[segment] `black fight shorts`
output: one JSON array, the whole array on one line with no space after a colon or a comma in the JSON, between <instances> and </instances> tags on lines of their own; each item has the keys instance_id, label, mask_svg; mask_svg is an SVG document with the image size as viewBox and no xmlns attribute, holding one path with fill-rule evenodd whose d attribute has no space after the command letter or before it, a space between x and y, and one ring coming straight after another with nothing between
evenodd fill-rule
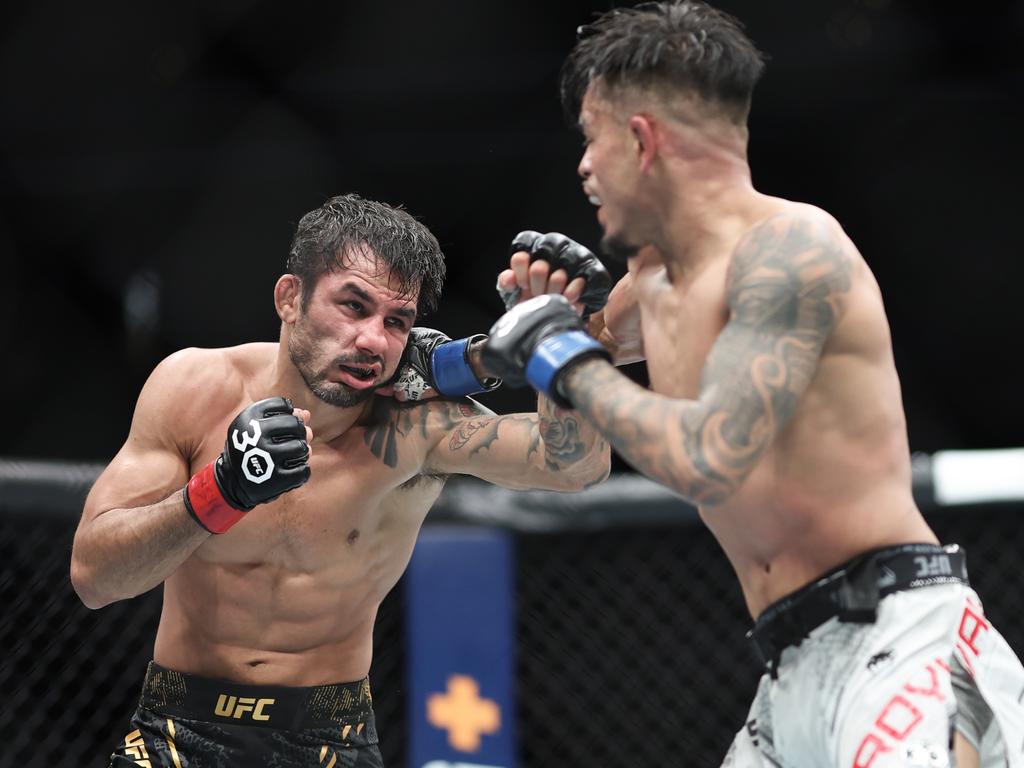
<instances>
[{"instance_id":1,"label":"black fight shorts","mask_svg":"<svg viewBox=\"0 0 1024 768\"><path fill-rule=\"evenodd\" d=\"M111 756L110 767L143 766L147 768L365 768L383 768L377 737L368 680L310 687L253 686L199 677L170 670L151 662L148 668L140 703L131 721L130 730Z\"/></svg>"}]
</instances>

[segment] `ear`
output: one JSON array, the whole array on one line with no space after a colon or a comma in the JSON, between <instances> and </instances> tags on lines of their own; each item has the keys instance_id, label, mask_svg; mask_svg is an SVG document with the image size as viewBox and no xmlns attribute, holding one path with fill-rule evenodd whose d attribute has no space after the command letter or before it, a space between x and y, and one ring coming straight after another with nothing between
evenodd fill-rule
<instances>
[{"instance_id":1,"label":"ear","mask_svg":"<svg viewBox=\"0 0 1024 768\"><path fill-rule=\"evenodd\" d=\"M628 124L634 139L636 155L641 173L649 170L653 163L658 151L656 126L651 116L638 114L633 116L629 119Z\"/></svg>"},{"instance_id":2,"label":"ear","mask_svg":"<svg viewBox=\"0 0 1024 768\"><path fill-rule=\"evenodd\" d=\"M275 285L274 292L275 307L280 318L285 324L293 324L299 315L301 302L301 280L294 274L285 274L280 277Z\"/></svg>"}]
</instances>

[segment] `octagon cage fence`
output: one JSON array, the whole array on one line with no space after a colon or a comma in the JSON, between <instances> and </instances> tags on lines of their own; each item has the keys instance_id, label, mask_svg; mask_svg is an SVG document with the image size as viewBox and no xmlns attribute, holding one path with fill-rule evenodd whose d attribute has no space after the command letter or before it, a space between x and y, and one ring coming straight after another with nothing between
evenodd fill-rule
<instances>
[{"instance_id":1,"label":"octagon cage fence","mask_svg":"<svg viewBox=\"0 0 1024 768\"><path fill-rule=\"evenodd\" d=\"M537 768L627 765L640 768L677 764L717 766L744 719L761 670L745 635L750 623L730 564L690 506L641 477L621 474L581 495L508 491L465 479L452 479L428 518L427 526L484 526L511 529L516 553L514 577L516 747L519 765ZM93 612L82 606L68 578L72 537L85 496L100 466L0 459L0 603L4 608L0 633L0 766L103 766L135 708L161 607L161 588ZM967 552L972 581L993 621L1019 655L1024 651L1024 575L1018 555L1024 548L1024 448L914 456L914 493L941 541L960 543ZM408 765L403 603L405 579L384 600L377 621L371 679L384 760L392 768Z\"/></svg>"}]
</instances>

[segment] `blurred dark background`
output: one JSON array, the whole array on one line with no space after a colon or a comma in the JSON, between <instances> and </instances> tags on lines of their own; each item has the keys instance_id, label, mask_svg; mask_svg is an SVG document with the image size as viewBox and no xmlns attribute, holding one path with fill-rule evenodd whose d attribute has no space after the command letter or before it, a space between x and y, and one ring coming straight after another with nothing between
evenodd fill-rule
<instances>
[{"instance_id":1,"label":"blurred dark background","mask_svg":"<svg viewBox=\"0 0 1024 768\"><path fill-rule=\"evenodd\" d=\"M4 455L106 461L124 440L138 389L156 362L174 349L277 339L271 291L299 216L332 195L350 191L405 206L435 231L447 253L450 273L441 310L422 321L457 336L486 330L501 311L493 286L510 238L522 228L562 230L595 247L599 230L575 174L580 138L561 116L555 77L579 25L615 3L578 0L285 3L243 0L203 4L42 0L0 8L0 257L6 288L0 306L3 402L19 418L8 418ZM750 154L755 183L764 192L816 203L832 212L856 241L882 284L894 335L914 451L1022 445L1019 362L1024 317L1019 298L1024 277L1019 222L1024 104L1024 2L940 4L919 0L723 0L718 5L738 15L771 61L754 103ZM497 411L532 408L531 394L504 390L485 399Z\"/></svg>"}]
</instances>

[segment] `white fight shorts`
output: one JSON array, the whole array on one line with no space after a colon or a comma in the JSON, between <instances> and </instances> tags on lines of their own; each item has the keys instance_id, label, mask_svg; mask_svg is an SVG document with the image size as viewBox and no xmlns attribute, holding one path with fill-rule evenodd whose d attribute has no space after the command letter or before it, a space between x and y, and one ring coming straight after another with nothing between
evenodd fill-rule
<instances>
[{"instance_id":1,"label":"white fight shorts","mask_svg":"<svg viewBox=\"0 0 1024 768\"><path fill-rule=\"evenodd\" d=\"M738 734L723 764L732 768L775 767L798 768L944 768L955 764L951 749L953 728L979 749L982 767L1024 768L1024 668L1006 642L985 617L979 597L967 584L947 583L894 592L880 597L874 623L844 623L833 617L811 631L804 641L780 650L773 673L763 675L745 726Z\"/></svg>"}]
</instances>

